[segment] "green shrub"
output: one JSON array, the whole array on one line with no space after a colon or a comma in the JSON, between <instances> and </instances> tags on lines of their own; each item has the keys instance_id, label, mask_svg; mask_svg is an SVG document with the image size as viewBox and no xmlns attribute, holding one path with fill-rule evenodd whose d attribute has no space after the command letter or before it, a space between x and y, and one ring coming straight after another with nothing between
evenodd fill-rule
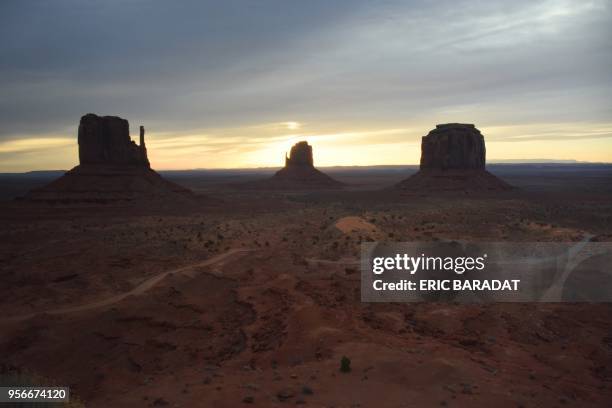
<instances>
[{"instance_id":1,"label":"green shrub","mask_svg":"<svg viewBox=\"0 0 612 408\"><path fill-rule=\"evenodd\" d=\"M351 366L350 368L351 362L351 361L348 357L344 356L343 356L340 361L340 371L344 373L347 373L351 371Z\"/></svg>"}]
</instances>

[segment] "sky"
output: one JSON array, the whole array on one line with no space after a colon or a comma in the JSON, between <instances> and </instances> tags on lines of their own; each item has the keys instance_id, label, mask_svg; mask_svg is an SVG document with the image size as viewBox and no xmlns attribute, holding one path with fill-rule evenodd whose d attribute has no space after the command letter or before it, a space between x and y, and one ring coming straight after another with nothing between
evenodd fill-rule
<instances>
[{"instance_id":1,"label":"sky","mask_svg":"<svg viewBox=\"0 0 612 408\"><path fill-rule=\"evenodd\" d=\"M482 1L289 0L159 1L133 0L1 0L0 9L0 172L71 168L78 163L77 136L78 121L86 112L128 118L135 141L139 125L145 125L150 162L155 169L229 168L282 166L285 152L297 141L306 140L313 145L316 166L418 164L421 138L439 123L474 123L485 136L487 160L548 159L612 162L612 0Z\"/></svg>"}]
</instances>

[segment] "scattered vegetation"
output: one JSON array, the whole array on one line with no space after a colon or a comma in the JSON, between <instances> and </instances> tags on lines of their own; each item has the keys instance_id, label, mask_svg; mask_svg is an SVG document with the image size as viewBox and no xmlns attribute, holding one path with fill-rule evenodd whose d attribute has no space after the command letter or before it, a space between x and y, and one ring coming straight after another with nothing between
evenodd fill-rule
<instances>
[{"instance_id":1,"label":"scattered vegetation","mask_svg":"<svg viewBox=\"0 0 612 408\"><path fill-rule=\"evenodd\" d=\"M344 373L347 373L351 371L351 361L348 357L344 356L343 356L340 361L340 371Z\"/></svg>"}]
</instances>

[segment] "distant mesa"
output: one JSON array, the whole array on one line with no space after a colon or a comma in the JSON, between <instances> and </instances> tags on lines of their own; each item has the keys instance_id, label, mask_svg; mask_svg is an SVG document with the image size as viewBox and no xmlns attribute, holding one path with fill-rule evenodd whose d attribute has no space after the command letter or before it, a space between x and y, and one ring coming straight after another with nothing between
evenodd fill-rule
<instances>
[{"instance_id":1,"label":"distant mesa","mask_svg":"<svg viewBox=\"0 0 612 408\"><path fill-rule=\"evenodd\" d=\"M100 116L89 113L81 118L78 130L79 164L58 179L43 187L31 191L23 198L33 201L50 201L69 202L73 201L92 202L100 202L144 199L158 197L175 197L179 195L187 196L191 194L190 190L163 179L160 175L150 168L145 141L145 129L140 125L140 145L131 140L128 121L117 116Z\"/></svg>"},{"instance_id":2,"label":"distant mesa","mask_svg":"<svg viewBox=\"0 0 612 408\"><path fill-rule=\"evenodd\" d=\"M410 190L414 192L425 191L500 191L512 189L510 185L485 170L486 152L484 138L480 131L472 124L449 123L439 125L422 138L421 151L420 169L417 173L397 184L396 187L403 190Z\"/></svg>"},{"instance_id":3,"label":"distant mesa","mask_svg":"<svg viewBox=\"0 0 612 408\"><path fill-rule=\"evenodd\" d=\"M425 170L433 169L444 170L454 169L463 170L484 170L485 166L486 152L484 138L480 131L472 124L464 124L452 123L439 125L422 138L420 169Z\"/></svg>"},{"instance_id":4,"label":"distant mesa","mask_svg":"<svg viewBox=\"0 0 612 408\"><path fill-rule=\"evenodd\" d=\"M312 147L305 140L297 143L290 149L289 156L285 156L285 166L274 174L271 178L250 183L250 186L259 188L277 190L301 190L332 189L342 187L344 184L332 178L314 167Z\"/></svg>"}]
</instances>

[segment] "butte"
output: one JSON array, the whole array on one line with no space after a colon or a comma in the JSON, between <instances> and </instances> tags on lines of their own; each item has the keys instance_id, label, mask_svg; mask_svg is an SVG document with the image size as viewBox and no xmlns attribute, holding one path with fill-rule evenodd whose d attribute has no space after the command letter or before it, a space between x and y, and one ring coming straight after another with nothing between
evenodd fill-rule
<instances>
[{"instance_id":1,"label":"butte","mask_svg":"<svg viewBox=\"0 0 612 408\"><path fill-rule=\"evenodd\" d=\"M422 138L421 149L420 170L413 175L394 186L401 190L409 190L414 193L432 191L497 191L512 190L511 186L486 170L486 152L484 138L480 131L472 124L449 123L439 125Z\"/></svg>"},{"instance_id":2,"label":"butte","mask_svg":"<svg viewBox=\"0 0 612 408\"><path fill-rule=\"evenodd\" d=\"M314 167L312 147L305 141L301 141L292 146L289 153L289 156L285 155L285 166L274 174L271 178L250 183L250 186L266 189L277 190L305 190L334 189L343 187L344 184L332 178Z\"/></svg>"},{"instance_id":3,"label":"butte","mask_svg":"<svg viewBox=\"0 0 612 408\"><path fill-rule=\"evenodd\" d=\"M47 185L29 192L23 199L31 201L64 202L98 202L127 201L144 199L188 197L192 195L191 191L164 179L150 167L144 138L145 134L144 126L140 126L140 145L131 140L128 121L116 116L99 116L89 113L81 118L78 130L79 164L61 177Z\"/></svg>"}]
</instances>

